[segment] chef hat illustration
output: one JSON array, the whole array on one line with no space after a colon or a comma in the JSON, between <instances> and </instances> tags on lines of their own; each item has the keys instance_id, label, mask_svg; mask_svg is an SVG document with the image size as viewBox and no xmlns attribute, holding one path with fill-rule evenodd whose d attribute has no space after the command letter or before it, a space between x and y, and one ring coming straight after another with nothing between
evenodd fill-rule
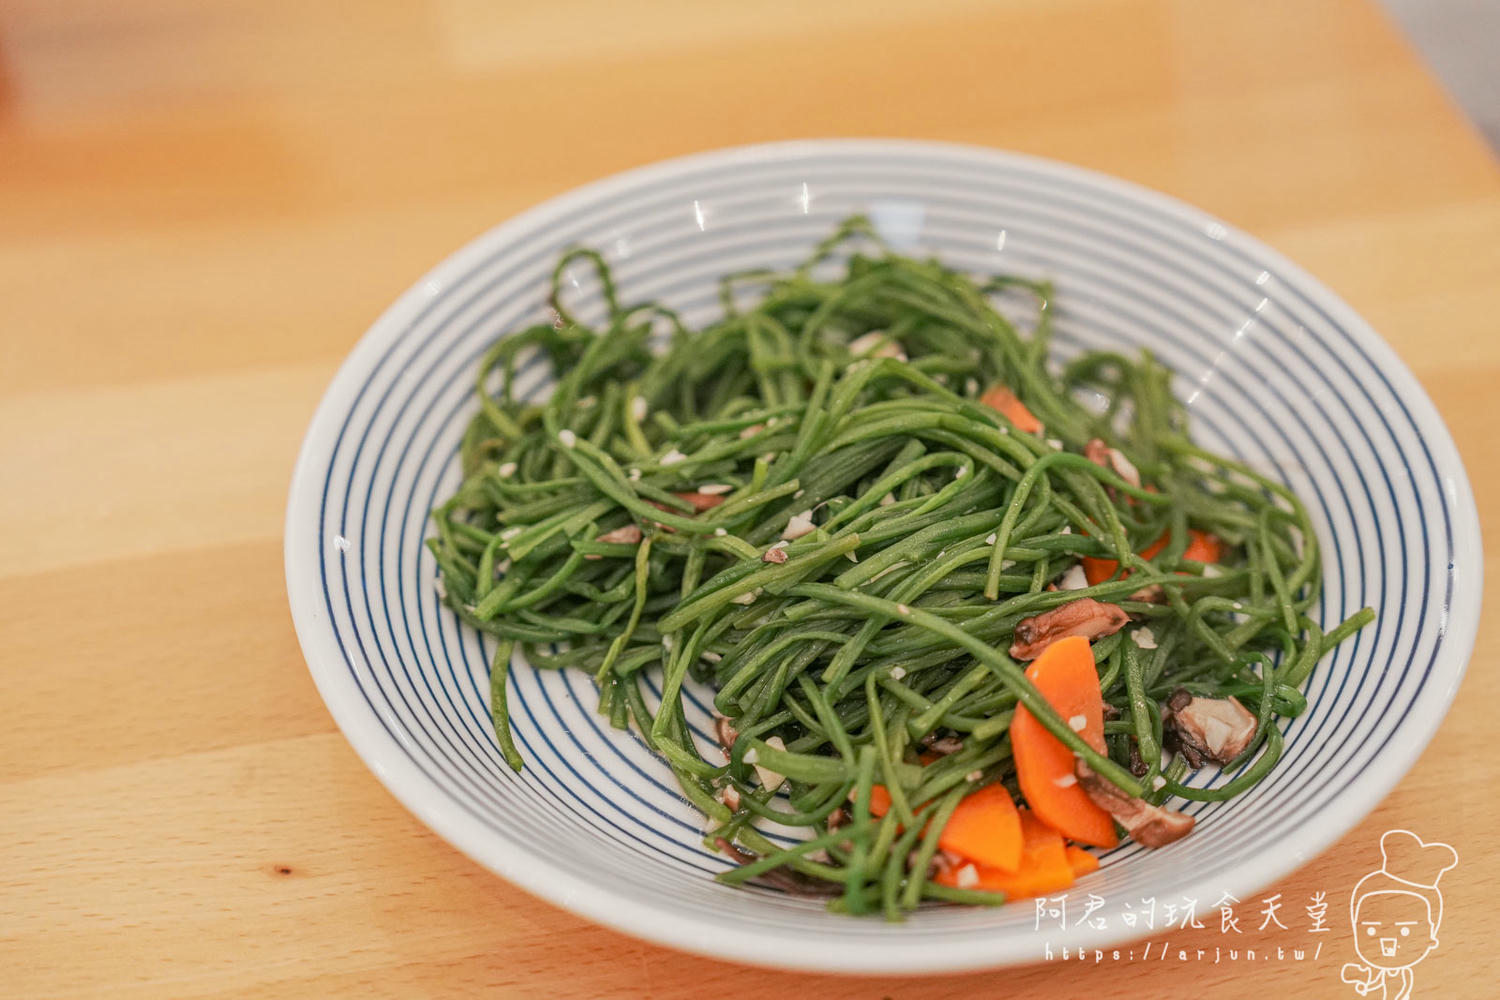
<instances>
[{"instance_id":1,"label":"chef hat illustration","mask_svg":"<svg viewBox=\"0 0 1500 1000\"><path fill-rule=\"evenodd\" d=\"M1443 874L1455 867L1458 862L1457 852L1445 843L1426 843L1408 830L1388 830L1381 838L1382 865L1380 869L1364 876L1356 886L1351 897L1351 919L1355 918L1360 900L1371 893L1400 891L1419 895L1427 900L1432 919L1432 928L1435 933L1441 921L1443 905L1438 883Z\"/></svg>"}]
</instances>

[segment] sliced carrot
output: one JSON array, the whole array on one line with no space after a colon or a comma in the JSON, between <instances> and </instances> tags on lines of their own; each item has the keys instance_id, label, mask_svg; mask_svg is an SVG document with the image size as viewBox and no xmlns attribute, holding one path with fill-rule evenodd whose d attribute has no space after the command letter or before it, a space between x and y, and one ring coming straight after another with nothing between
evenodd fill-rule
<instances>
[{"instance_id":1,"label":"sliced carrot","mask_svg":"<svg viewBox=\"0 0 1500 1000\"><path fill-rule=\"evenodd\" d=\"M1084 571L1086 581L1091 586L1097 585L1109 579L1118 568L1118 561L1101 558L1084 556L1080 561Z\"/></svg>"},{"instance_id":2,"label":"sliced carrot","mask_svg":"<svg viewBox=\"0 0 1500 1000\"><path fill-rule=\"evenodd\" d=\"M1079 847L1070 844L1065 847L1065 854L1076 878L1099 870L1100 864L1097 856Z\"/></svg>"},{"instance_id":3,"label":"sliced carrot","mask_svg":"<svg viewBox=\"0 0 1500 1000\"><path fill-rule=\"evenodd\" d=\"M1222 555L1222 548L1220 540L1216 536L1190 528L1189 533L1190 539L1182 558L1202 563L1217 563Z\"/></svg>"},{"instance_id":4,"label":"sliced carrot","mask_svg":"<svg viewBox=\"0 0 1500 1000\"><path fill-rule=\"evenodd\" d=\"M964 798L952 814L939 839L940 848L971 860L1014 872L1019 862L1022 846L1022 837L1018 812L1008 791L1002 785L989 785ZM892 807L891 795L883 785L872 785L870 807L873 817L884 817Z\"/></svg>"},{"instance_id":5,"label":"sliced carrot","mask_svg":"<svg viewBox=\"0 0 1500 1000\"><path fill-rule=\"evenodd\" d=\"M1039 434L1043 428L1042 424L1008 387L998 384L986 390L980 397L980 402L1004 415L1018 429L1028 433Z\"/></svg>"},{"instance_id":6,"label":"sliced carrot","mask_svg":"<svg viewBox=\"0 0 1500 1000\"><path fill-rule=\"evenodd\" d=\"M939 753L931 750L923 750L918 755L920 761L923 766L929 765L943 758L944 754Z\"/></svg>"},{"instance_id":7,"label":"sliced carrot","mask_svg":"<svg viewBox=\"0 0 1500 1000\"><path fill-rule=\"evenodd\" d=\"M1081 561L1086 579L1091 586L1101 583L1113 576L1119 567L1118 561L1112 559L1091 557L1083 557ZM1164 534L1140 553L1142 559L1150 559L1163 550L1168 542L1169 534ZM1128 570L1125 575L1130 575Z\"/></svg>"},{"instance_id":8,"label":"sliced carrot","mask_svg":"<svg viewBox=\"0 0 1500 1000\"><path fill-rule=\"evenodd\" d=\"M971 861L1013 873L1017 871L1024 850L1020 816L1008 791L1000 784L991 784L964 798L953 812L939 839L939 848L958 854Z\"/></svg>"},{"instance_id":9,"label":"sliced carrot","mask_svg":"<svg viewBox=\"0 0 1500 1000\"><path fill-rule=\"evenodd\" d=\"M1037 817L1070 839L1093 846L1112 848L1119 842L1110 814L1093 802L1076 781L1073 751L1049 732L1024 706L1017 706L1010 728L1012 749L1021 791ZM1089 640L1075 635L1051 643L1025 672L1027 677L1065 721L1083 721L1077 731L1089 746L1104 752L1103 701Z\"/></svg>"},{"instance_id":10,"label":"sliced carrot","mask_svg":"<svg viewBox=\"0 0 1500 1000\"><path fill-rule=\"evenodd\" d=\"M996 867L973 862L941 868L933 880L946 886L1005 893L1011 900L1048 894L1068 888L1073 882L1075 876L1061 835L1042 821L1030 810L1021 810L1019 816L1022 838L1021 860L1016 872L1008 872Z\"/></svg>"},{"instance_id":11,"label":"sliced carrot","mask_svg":"<svg viewBox=\"0 0 1500 1000\"><path fill-rule=\"evenodd\" d=\"M1222 544L1216 536L1194 529L1189 529L1189 542L1183 553L1183 558L1203 563L1216 563L1222 558ZM1117 571L1119 563L1115 560L1091 557L1083 557L1081 561L1087 581L1092 586L1109 579ZM1164 534L1140 553L1142 559L1151 559L1165 548L1170 534Z\"/></svg>"}]
</instances>

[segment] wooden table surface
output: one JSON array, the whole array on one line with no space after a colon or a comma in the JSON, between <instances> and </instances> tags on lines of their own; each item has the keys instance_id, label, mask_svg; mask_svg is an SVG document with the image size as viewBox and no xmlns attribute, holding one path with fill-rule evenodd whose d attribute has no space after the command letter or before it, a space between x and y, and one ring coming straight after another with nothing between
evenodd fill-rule
<instances>
[{"instance_id":1,"label":"wooden table surface","mask_svg":"<svg viewBox=\"0 0 1500 1000\"><path fill-rule=\"evenodd\" d=\"M1321 859L1274 887L1298 922L1307 896L1327 892L1332 932L1313 939L1300 922L1246 937L1246 945L1324 944L1316 960L1212 960L1218 925L1174 940L1205 959L1047 964L1000 973L916 980L790 976L680 955L590 925L492 877L428 832L390 797L352 753L316 696L294 639L282 582L281 521L293 456L323 387L367 324L419 273L479 231L542 199L615 170L683 152L758 140L821 135L912 135L1002 146L1084 164L1178 195L1251 231L1314 271L1380 329L1435 398L1467 461L1492 542L1500 525L1500 179L1495 160L1391 26L1364 0L1050 0L719 4L561 0L304 3L299 0L6 0L0 7L0 755L0 994L9 997L779 997L967 997L1353 996L1337 975L1350 950L1347 903L1354 881L1378 862L1379 833L1400 826L1457 847L1440 947L1417 968L1417 996L1494 997L1500 969L1489 928L1500 883L1500 767L1493 737L1500 635L1490 617L1455 707L1418 765L1371 816Z\"/></svg>"}]
</instances>

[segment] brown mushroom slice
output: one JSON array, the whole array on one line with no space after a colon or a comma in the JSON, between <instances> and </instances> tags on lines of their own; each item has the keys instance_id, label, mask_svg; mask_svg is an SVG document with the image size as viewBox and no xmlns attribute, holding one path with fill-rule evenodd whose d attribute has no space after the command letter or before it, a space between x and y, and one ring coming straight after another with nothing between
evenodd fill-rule
<instances>
[{"instance_id":1,"label":"brown mushroom slice","mask_svg":"<svg viewBox=\"0 0 1500 1000\"><path fill-rule=\"evenodd\" d=\"M1109 446L1098 437L1087 441L1084 450L1085 457L1095 464L1112 471L1132 486L1139 488L1141 484L1140 474L1135 465L1120 451Z\"/></svg>"},{"instance_id":2,"label":"brown mushroom slice","mask_svg":"<svg viewBox=\"0 0 1500 1000\"><path fill-rule=\"evenodd\" d=\"M695 515L717 507L724 502L725 497L715 492L692 491L690 492L674 492L673 496L690 505ZM681 511L657 500L645 499L646 503L655 508L673 514L682 515ZM657 523L655 526L669 533L675 533L676 529Z\"/></svg>"},{"instance_id":3,"label":"brown mushroom slice","mask_svg":"<svg viewBox=\"0 0 1500 1000\"><path fill-rule=\"evenodd\" d=\"M707 492L700 491L676 492L673 495L691 505L695 513L701 513L718 506L723 503L725 498L717 492Z\"/></svg>"},{"instance_id":4,"label":"brown mushroom slice","mask_svg":"<svg viewBox=\"0 0 1500 1000\"><path fill-rule=\"evenodd\" d=\"M642 540L643 534L641 529L638 525L631 523L599 535L595 541L606 543L637 544Z\"/></svg>"},{"instance_id":5,"label":"brown mushroom slice","mask_svg":"<svg viewBox=\"0 0 1500 1000\"><path fill-rule=\"evenodd\" d=\"M950 754L956 754L963 749L963 740L956 736L940 736L936 733L929 733L922 737L922 749L929 750L946 757Z\"/></svg>"},{"instance_id":6,"label":"brown mushroom slice","mask_svg":"<svg viewBox=\"0 0 1500 1000\"><path fill-rule=\"evenodd\" d=\"M1166 704L1179 742L1186 755L1200 757L1222 765L1230 763L1246 749L1254 739L1258 725L1257 717L1234 697L1210 698L1196 696L1179 687Z\"/></svg>"},{"instance_id":7,"label":"brown mushroom slice","mask_svg":"<svg viewBox=\"0 0 1500 1000\"><path fill-rule=\"evenodd\" d=\"M1195 821L1192 816L1149 803L1131 796L1092 770L1081 757L1075 762L1075 773L1080 785L1094 803L1105 810L1124 827L1135 841L1148 848L1159 848L1184 837L1193 829Z\"/></svg>"},{"instance_id":8,"label":"brown mushroom slice","mask_svg":"<svg viewBox=\"0 0 1500 1000\"><path fill-rule=\"evenodd\" d=\"M1167 604L1168 600L1164 587L1160 584L1152 584L1131 593L1127 599L1133 601L1157 604Z\"/></svg>"},{"instance_id":9,"label":"brown mushroom slice","mask_svg":"<svg viewBox=\"0 0 1500 1000\"><path fill-rule=\"evenodd\" d=\"M1092 463L1102 467L1109 468L1109 447L1101 438L1091 438L1085 445L1083 451L1084 456Z\"/></svg>"},{"instance_id":10,"label":"brown mushroom slice","mask_svg":"<svg viewBox=\"0 0 1500 1000\"><path fill-rule=\"evenodd\" d=\"M716 837L714 842L719 851L725 854L738 865L743 866L752 863L758 859L756 855L744 850L726 838Z\"/></svg>"},{"instance_id":11,"label":"brown mushroom slice","mask_svg":"<svg viewBox=\"0 0 1500 1000\"><path fill-rule=\"evenodd\" d=\"M739 733L729 718L714 713L714 730L717 741L727 756L730 753Z\"/></svg>"},{"instance_id":12,"label":"brown mushroom slice","mask_svg":"<svg viewBox=\"0 0 1500 1000\"><path fill-rule=\"evenodd\" d=\"M1036 658L1052 642L1068 636L1083 636L1091 641L1117 632L1130 621L1128 614L1118 606L1097 601L1091 598L1080 598L1020 621L1015 628L1009 654L1013 659L1028 660Z\"/></svg>"}]
</instances>

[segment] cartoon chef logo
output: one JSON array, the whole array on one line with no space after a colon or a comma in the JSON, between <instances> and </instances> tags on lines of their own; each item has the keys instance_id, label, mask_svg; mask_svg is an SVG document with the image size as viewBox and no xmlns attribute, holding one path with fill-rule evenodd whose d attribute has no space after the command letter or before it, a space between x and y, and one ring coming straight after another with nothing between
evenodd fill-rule
<instances>
[{"instance_id":1,"label":"cartoon chef logo","mask_svg":"<svg viewBox=\"0 0 1500 1000\"><path fill-rule=\"evenodd\" d=\"M1459 863L1456 851L1445 843L1426 843L1408 830L1387 831L1381 838L1382 865L1359 880L1351 897L1351 916L1355 936L1354 945L1361 962L1345 963L1340 976L1362 996L1379 996L1389 1000L1408 1000L1412 995L1414 980L1412 968L1437 947L1444 902L1438 886L1441 876Z\"/></svg>"}]
</instances>

